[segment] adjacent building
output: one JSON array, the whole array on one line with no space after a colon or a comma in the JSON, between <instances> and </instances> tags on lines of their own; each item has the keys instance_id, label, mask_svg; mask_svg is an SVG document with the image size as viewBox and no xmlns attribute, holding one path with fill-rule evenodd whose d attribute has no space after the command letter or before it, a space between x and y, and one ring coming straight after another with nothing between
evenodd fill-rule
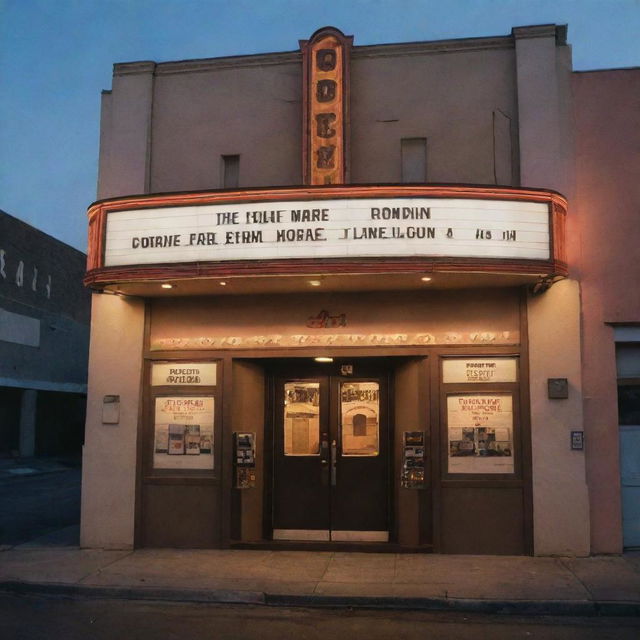
<instances>
[{"instance_id":1,"label":"adjacent building","mask_svg":"<svg viewBox=\"0 0 640 640\"><path fill-rule=\"evenodd\" d=\"M26 457L80 453L83 440L87 383L90 311L90 296L83 285L86 255L0 210L0 456Z\"/></svg>"},{"instance_id":2,"label":"adjacent building","mask_svg":"<svg viewBox=\"0 0 640 640\"><path fill-rule=\"evenodd\" d=\"M638 222L640 187L637 177L640 166L640 68L574 73L572 77L573 117L575 132L576 177L574 203L576 215L570 222L569 243L573 273L580 283L582 307L582 363L584 390L584 428L588 438L586 450L590 500L592 549L601 552L617 552L623 547L640 547L640 388L640 226Z\"/></svg>"},{"instance_id":3,"label":"adjacent building","mask_svg":"<svg viewBox=\"0 0 640 640\"><path fill-rule=\"evenodd\" d=\"M622 550L617 402L616 343L629 372L637 365L638 276L637 185L618 169L621 156L633 165L634 113L626 102L637 89L637 70L588 75L573 74L565 26L515 27L509 36L355 47L352 38L329 26L316 32L294 52L164 63L138 62L115 64L112 91L103 92L98 200L89 209L89 250L86 283L93 291L88 408L84 457L81 544L103 548L159 547L413 550L444 553L575 555ZM621 393L634 416L639 375L633 374ZM625 267L610 271L612 255Z\"/></svg>"}]
</instances>

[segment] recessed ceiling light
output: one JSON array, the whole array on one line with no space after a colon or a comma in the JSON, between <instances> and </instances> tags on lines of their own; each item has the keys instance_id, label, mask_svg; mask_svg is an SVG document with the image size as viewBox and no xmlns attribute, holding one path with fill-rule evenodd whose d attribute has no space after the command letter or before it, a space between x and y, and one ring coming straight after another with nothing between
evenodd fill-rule
<instances>
[{"instance_id":1,"label":"recessed ceiling light","mask_svg":"<svg viewBox=\"0 0 640 640\"><path fill-rule=\"evenodd\" d=\"M428 282L432 280L432 277L427 276L423 276L422 278L421 276L421 281L426 282Z\"/></svg>"},{"instance_id":2,"label":"recessed ceiling light","mask_svg":"<svg viewBox=\"0 0 640 640\"><path fill-rule=\"evenodd\" d=\"M162 283L161 286L164 289L171 289L175 286L169 283Z\"/></svg>"},{"instance_id":3,"label":"recessed ceiling light","mask_svg":"<svg viewBox=\"0 0 640 640\"><path fill-rule=\"evenodd\" d=\"M316 287L321 286L321 281L317 280L309 280L308 283L311 287L312 286Z\"/></svg>"},{"instance_id":4,"label":"recessed ceiling light","mask_svg":"<svg viewBox=\"0 0 640 640\"><path fill-rule=\"evenodd\" d=\"M333 358L329 357L316 357L313 359L317 362L325 363L329 363L333 362Z\"/></svg>"},{"instance_id":5,"label":"recessed ceiling light","mask_svg":"<svg viewBox=\"0 0 640 640\"><path fill-rule=\"evenodd\" d=\"M221 286L226 286L227 284L227 282L225 281L220 281L219 284Z\"/></svg>"}]
</instances>

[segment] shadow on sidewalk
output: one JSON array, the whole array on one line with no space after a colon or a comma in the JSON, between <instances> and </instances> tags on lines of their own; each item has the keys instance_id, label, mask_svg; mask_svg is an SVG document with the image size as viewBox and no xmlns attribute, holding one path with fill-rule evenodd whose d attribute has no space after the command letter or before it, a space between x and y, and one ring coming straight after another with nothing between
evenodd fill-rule
<instances>
[{"instance_id":1,"label":"shadow on sidewalk","mask_svg":"<svg viewBox=\"0 0 640 640\"><path fill-rule=\"evenodd\" d=\"M35 538L17 546L21 548L46 547L79 547L80 529L80 524L75 524L70 526L62 528Z\"/></svg>"}]
</instances>

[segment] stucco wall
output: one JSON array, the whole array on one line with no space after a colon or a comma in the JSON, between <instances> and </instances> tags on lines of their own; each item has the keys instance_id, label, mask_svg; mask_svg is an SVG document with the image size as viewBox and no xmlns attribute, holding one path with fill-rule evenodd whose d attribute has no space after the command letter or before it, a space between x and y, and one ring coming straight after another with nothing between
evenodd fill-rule
<instances>
[{"instance_id":1,"label":"stucco wall","mask_svg":"<svg viewBox=\"0 0 640 640\"><path fill-rule=\"evenodd\" d=\"M571 174L572 152L570 144L570 122L566 105L571 68L570 48L566 46L558 47L558 28L554 24L515 28L518 112L521 186L557 190L567 197L571 197Z\"/></svg>"},{"instance_id":2,"label":"stucco wall","mask_svg":"<svg viewBox=\"0 0 640 640\"><path fill-rule=\"evenodd\" d=\"M528 316L531 418L534 532L534 554L539 555L588 555L590 547L589 518L589 505L586 481L584 452L570 449L570 431L583 429L580 345L580 299L578 282L564 280L555 284L545 293L528 299ZM567 378L569 385L569 399L548 399L547 378Z\"/></svg>"},{"instance_id":3,"label":"stucco wall","mask_svg":"<svg viewBox=\"0 0 640 640\"><path fill-rule=\"evenodd\" d=\"M116 73L113 78L112 91L103 93L102 102L98 198L105 198L123 195L147 193L149 189L150 168L149 163L151 125L155 63L151 62L142 62L130 65L125 73Z\"/></svg>"},{"instance_id":4,"label":"stucco wall","mask_svg":"<svg viewBox=\"0 0 640 640\"><path fill-rule=\"evenodd\" d=\"M132 548L134 540L134 524L136 477L136 452L144 327L144 301L94 293L92 307L91 340L89 362L89 387L83 461L81 535L81 546L99 548ZM102 424L103 399L104 395L120 395L120 418L118 424Z\"/></svg>"},{"instance_id":5,"label":"stucco wall","mask_svg":"<svg viewBox=\"0 0 640 640\"><path fill-rule=\"evenodd\" d=\"M159 192L221 188L221 155L240 155L239 186L272 186L301 183L302 63L285 62L291 56L286 56L280 64L253 65L250 58L232 63L231 68L221 63L206 70L184 71L177 72L172 66L160 66L155 81L152 131L151 192Z\"/></svg>"},{"instance_id":6,"label":"stucco wall","mask_svg":"<svg viewBox=\"0 0 640 640\"><path fill-rule=\"evenodd\" d=\"M514 49L502 48L462 51L417 53L413 55L384 55L383 50L373 57L355 52L351 70L351 178L354 183L401 182L401 138L427 138L427 181L432 182L453 182L485 184L495 184L494 161L494 110L506 115L513 124L513 138L517 137L517 104L515 86Z\"/></svg>"},{"instance_id":7,"label":"stucco wall","mask_svg":"<svg viewBox=\"0 0 640 640\"><path fill-rule=\"evenodd\" d=\"M618 552L622 550L615 352L611 323L630 324L640 322L640 225L638 221L638 204L640 200L640 184L638 177L640 138L640 68L573 74L573 98L576 139L576 196L571 208L568 232L569 264L582 286L583 361L585 396L585 428L587 439L587 464L591 504L592 551L598 553Z\"/></svg>"},{"instance_id":8,"label":"stucco wall","mask_svg":"<svg viewBox=\"0 0 640 640\"><path fill-rule=\"evenodd\" d=\"M112 91L103 94L99 198L129 193L162 192L221 188L221 155L240 155L239 187L300 184L302 180L302 56L297 52L159 64L145 62L116 65ZM357 183L400 182L402 138L427 138L427 181L489 184L518 182L517 98L514 40L504 37L433 47L428 43L354 48L351 67L351 181Z\"/></svg>"}]
</instances>

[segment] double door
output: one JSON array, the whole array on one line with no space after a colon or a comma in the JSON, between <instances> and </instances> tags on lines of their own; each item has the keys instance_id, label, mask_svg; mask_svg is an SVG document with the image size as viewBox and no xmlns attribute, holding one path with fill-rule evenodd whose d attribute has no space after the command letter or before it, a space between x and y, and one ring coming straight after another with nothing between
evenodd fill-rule
<instances>
[{"instance_id":1,"label":"double door","mask_svg":"<svg viewBox=\"0 0 640 640\"><path fill-rule=\"evenodd\" d=\"M389 434L387 420L387 390L384 376L358 378L326 375L278 378L274 379L274 451L272 509L273 538L277 540L302 540L356 542L386 542L389 538Z\"/></svg>"}]
</instances>

